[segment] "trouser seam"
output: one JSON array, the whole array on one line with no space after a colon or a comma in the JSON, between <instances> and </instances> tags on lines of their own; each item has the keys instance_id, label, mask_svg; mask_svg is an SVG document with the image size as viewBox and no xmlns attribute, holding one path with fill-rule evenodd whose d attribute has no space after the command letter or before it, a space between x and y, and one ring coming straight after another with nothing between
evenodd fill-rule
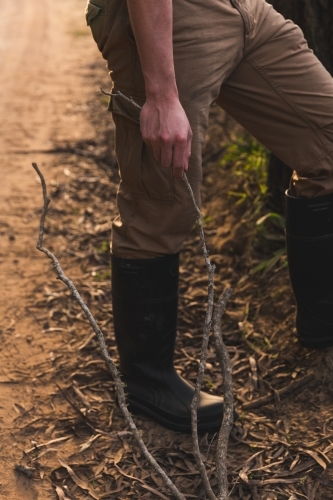
<instances>
[{"instance_id":1,"label":"trouser seam","mask_svg":"<svg viewBox=\"0 0 333 500\"><path fill-rule=\"evenodd\" d=\"M313 131L317 136L322 144L327 154L321 156L314 161L310 164L310 168L314 166L318 163L324 158L329 158L331 161L331 152L327 144L326 145L326 140L319 131L320 131L320 128L309 121L298 108L287 96L276 82L271 78L269 76L266 71L258 66L253 59L247 57L243 58L253 67L253 69L259 73L273 89L287 104Z\"/></svg>"},{"instance_id":2,"label":"trouser seam","mask_svg":"<svg viewBox=\"0 0 333 500\"><path fill-rule=\"evenodd\" d=\"M310 170L318 164L323 160L326 159L331 160L331 157L329 153L325 154L320 156L308 166L309 171Z\"/></svg>"}]
</instances>

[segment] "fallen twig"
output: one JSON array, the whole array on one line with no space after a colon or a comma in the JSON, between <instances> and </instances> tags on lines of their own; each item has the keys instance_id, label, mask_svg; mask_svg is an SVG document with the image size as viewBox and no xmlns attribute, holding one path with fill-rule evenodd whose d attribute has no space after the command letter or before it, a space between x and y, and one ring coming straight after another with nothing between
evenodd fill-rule
<instances>
[{"instance_id":1,"label":"fallen twig","mask_svg":"<svg viewBox=\"0 0 333 500\"><path fill-rule=\"evenodd\" d=\"M25 452L24 453L28 455L30 453L33 451L38 450L43 447L45 447L51 444L52 444L64 441L71 439L71 436L65 436L63 437L57 438L44 443L38 444L36 443L32 448L25 450Z\"/></svg>"},{"instance_id":2,"label":"fallen twig","mask_svg":"<svg viewBox=\"0 0 333 500\"><path fill-rule=\"evenodd\" d=\"M276 397L275 394L278 396L282 396L292 392L302 386L309 382L314 378L314 374L311 373L300 379L293 381L287 386L283 388L265 396L261 397L249 402L245 403L242 405L245 410L257 408L271 401Z\"/></svg>"}]
</instances>

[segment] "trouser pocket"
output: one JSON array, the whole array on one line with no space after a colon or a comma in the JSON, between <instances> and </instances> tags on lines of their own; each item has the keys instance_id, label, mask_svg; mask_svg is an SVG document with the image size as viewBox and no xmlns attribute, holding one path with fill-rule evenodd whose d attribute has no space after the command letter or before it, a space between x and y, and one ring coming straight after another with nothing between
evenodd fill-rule
<instances>
[{"instance_id":1,"label":"trouser pocket","mask_svg":"<svg viewBox=\"0 0 333 500\"><path fill-rule=\"evenodd\" d=\"M248 0L230 0L230 1L234 8L236 8L239 12L243 20L244 24L245 33L245 37L249 37L251 34L253 30L254 25L253 21L253 17L251 14L251 8L250 1Z\"/></svg>"},{"instance_id":2,"label":"trouser pocket","mask_svg":"<svg viewBox=\"0 0 333 500\"><path fill-rule=\"evenodd\" d=\"M140 198L148 198L159 201L166 204L173 204L175 196L174 191L174 182L171 168L163 168L159 162L155 159L152 149L143 141L139 123L140 110L130 103L118 96L112 96L109 108L112 113L116 128L116 151L120 172L121 179L131 193ZM144 103L140 101L140 106Z\"/></svg>"},{"instance_id":3,"label":"trouser pocket","mask_svg":"<svg viewBox=\"0 0 333 500\"><path fill-rule=\"evenodd\" d=\"M91 1L89 0L87 4L85 13L86 17L86 22L88 26L90 26L92 34L94 39L97 44L100 42L104 29L106 16L105 15L105 6L103 0L95 0Z\"/></svg>"}]
</instances>

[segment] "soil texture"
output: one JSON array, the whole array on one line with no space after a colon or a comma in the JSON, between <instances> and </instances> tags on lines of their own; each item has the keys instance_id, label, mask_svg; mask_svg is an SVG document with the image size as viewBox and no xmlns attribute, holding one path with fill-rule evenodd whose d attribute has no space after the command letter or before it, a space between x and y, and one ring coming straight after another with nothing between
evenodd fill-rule
<instances>
[{"instance_id":1,"label":"soil texture","mask_svg":"<svg viewBox=\"0 0 333 500\"><path fill-rule=\"evenodd\" d=\"M45 177L51 201L45 227L44 245L56 255L67 275L72 279L103 330L112 358L118 359L113 333L110 291L109 237L111 220L116 216L117 164L113 151L113 124L99 87L110 88L109 76L85 25L84 6L80 0L0 1L0 51L2 62L0 77L1 147L2 177L0 185L0 268L2 288L0 299L0 496L7 500L96 499L118 500L172 498L168 490L142 457L117 405L114 383L102 359L94 335L79 306L53 272L51 262L36 249L42 200L41 185L30 163L37 162ZM244 177L235 175L233 165L219 166L230 139L244 132L218 108L213 107L204 155L203 220L211 260L216 264L216 297L229 285L234 291L223 321L223 334L232 362L236 410L239 416L229 442L228 475L232 500L327 500L333 497L332 349L313 351L301 348L293 334L295 309L280 233L267 234L256 230L256 220L270 210L249 195L242 204L229 194L243 191ZM196 227L185 243L181 258L180 311L175 367L185 378L195 382L207 299L207 276ZM167 430L143 415L134 418L150 451L187 498L206 499L193 457L191 437ZM213 345L209 347L204 389L215 394L221 393L222 380ZM202 454L209 471L212 488L216 486L214 458L217 438L213 433L200 436Z\"/></svg>"}]
</instances>

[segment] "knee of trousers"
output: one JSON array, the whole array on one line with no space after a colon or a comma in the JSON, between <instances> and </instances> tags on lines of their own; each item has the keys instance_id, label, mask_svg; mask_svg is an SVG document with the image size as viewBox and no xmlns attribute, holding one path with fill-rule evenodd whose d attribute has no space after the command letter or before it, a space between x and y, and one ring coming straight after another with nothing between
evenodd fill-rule
<instances>
[{"instance_id":1,"label":"knee of trousers","mask_svg":"<svg viewBox=\"0 0 333 500\"><path fill-rule=\"evenodd\" d=\"M184 241L191 231L196 219L196 213L184 181L174 180L174 200L168 203L145 196L140 197L128 190L124 182L121 182L117 197L117 202L119 214L113 222L111 243L112 251L116 256L127 258L152 258L170 254L174 254L180 251ZM200 182L191 181L194 191L199 191Z\"/></svg>"}]
</instances>

